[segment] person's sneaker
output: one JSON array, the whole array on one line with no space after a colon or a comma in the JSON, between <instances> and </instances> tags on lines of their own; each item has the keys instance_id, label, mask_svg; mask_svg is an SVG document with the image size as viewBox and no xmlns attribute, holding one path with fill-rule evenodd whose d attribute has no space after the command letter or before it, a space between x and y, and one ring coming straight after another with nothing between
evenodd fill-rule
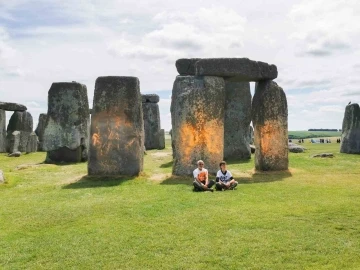
<instances>
[{"instance_id":1,"label":"person's sneaker","mask_svg":"<svg viewBox=\"0 0 360 270\"><path fill-rule=\"evenodd\" d=\"M214 192L214 189L212 188L207 189L212 192Z\"/></svg>"},{"instance_id":2,"label":"person's sneaker","mask_svg":"<svg viewBox=\"0 0 360 270\"><path fill-rule=\"evenodd\" d=\"M237 183L233 183L230 187L229 189L231 190L235 190L235 188L236 188L238 184Z\"/></svg>"}]
</instances>

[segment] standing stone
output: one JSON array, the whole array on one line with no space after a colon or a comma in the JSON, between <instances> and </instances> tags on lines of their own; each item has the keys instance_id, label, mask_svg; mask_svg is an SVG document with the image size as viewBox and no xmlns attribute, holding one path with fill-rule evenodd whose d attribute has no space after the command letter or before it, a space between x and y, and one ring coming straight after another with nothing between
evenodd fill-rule
<instances>
[{"instance_id":1,"label":"standing stone","mask_svg":"<svg viewBox=\"0 0 360 270\"><path fill-rule=\"evenodd\" d=\"M356 154L360 154L360 109L358 104L355 103L350 105L346 106L342 127L342 131L340 151L341 153Z\"/></svg>"},{"instance_id":2,"label":"standing stone","mask_svg":"<svg viewBox=\"0 0 360 270\"><path fill-rule=\"evenodd\" d=\"M75 162L86 161L87 157L89 134L89 128L90 120L88 99L86 86L76 82L66 83L68 82L60 82L58 83L53 83L48 93L48 109L43 136L43 150L47 152L46 162L50 163L63 162Z\"/></svg>"},{"instance_id":3,"label":"standing stone","mask_svg":"<svg viewBox=\"0 0 360 270\"><path fill-rule=\"evenodd\" d=\"M165 149L165 133L164 129L160 129L158 133L158 138L159 140L158 145L158 149L160 150Z\"/></svg>"},{"instance_id":4,"label":"standing stone","mask_svg":"<svg viewBox=\"0 0 360 270\"><path fill-rule=\"evenodd\" d=\"M252 126L249 126L249 139L248 137L249 144L253 144L254 142L254 130Z\"/></svg>"},{"instance_id":5,"label":"standing stone","mask_svg":"<svg viewBox=\"0 0 360 270\"><path fill-rule=\"evenodd\" d=\"M249 127L251 120L251 95L249 82L232 82L225 80L225 106L224 129L224 159L251 159L251 151L249 143Z\"/></svg>"},{"instance_id":6,"label":"standing stone","mask_svg":"<svg viewBox=\"0 0 360 270\"><path fill-rule=\"evenodd\" d=\"M159 149L159 142L160 120L160 113L158 104L159 100L159 95L142 95L142 101L143 115L144 125L145 143L145 147L147 150L154 149Z\"/></svg>"},{"instance_id":7,"label":"standing stone","mask_svg":"<svg viewBox=\"0 0 360 270\"><path fill-rule=\"evenodd\" d=\"M0 109L0 153L2 153L6 152L6 115L5 110Z\"/></svg>"},{"instance_id":8,"label":"standing stone","mask_svg":"<svg viewBox=\"0 0 360 270\"><path fill-rule=\"evenodd\" d=\"M35 132L32 132L29 137L28 143L26 149L26 153L28 153L37 152L38 144L38 138Z\"/></svg>"},{"instance_id":9,"label":"standing stone","mask_svg":"<svg viewBox=\"0 0 360 270\"><path fill-rule=\"evenodd\" d=\"M19 131L15 131L10 135L8 135L8 141L7 148L8 146L8 151L10 154L16 152L18 152L20 141L20 136L21 132Z\"/></svg>"},{"instance_id":10,"label":"standing stone","mask_svg":"<svg viewBox=\"0 0 360 270\"><path fill-rule=\"evenodd\" d=\"M30 113L26 111L21 112L19 111L15 111L12 115L9 121L9 123L7 128L7 132L8 140L7 138L8 141L10 136L11 137L13 132L16 131L20 131L20 140L18 148L18 151L23 152L25 152L28 141L30 135L33 130L33 119ZM11 151L8 152L12 153Z\"/></svg>"},{"instance_id":11,"label":"standing stone","mask_svg":"<svg viewBox=\"0 0 360 270\"><path fill-rule=\"evenodd\" d=\"M191 175L196 166L197 160L201 159L205 162L205 166L209 171L209 173L215 173L218 169L219 162L223 160L224 148L224 116L225 94L225 83L223 78L204 76L206 77L183 76L177 76L173 86L171 107L172 125L172 141L174 161L173 170L173 175Z\"/></svg>"},{"instance_id":12,"label":"standing stone","mask_svg":"<svg viewBox=\"0 0 360 270\"><path fill-rule=\"evenodd\" d=\"M93 106L93 111L91 119L91 137L89 153L88 172L89 175L137 175L143 170L144 145L144 126L142 108L142 100L140 92L140 84L138 78L134 77L120 77L111 76L107 77L100 77L96 79Z\"/></svg>"},{"instance_id":13,"label":"standing stone","mask_svg":"<svg viewBox=\"0 0 360 270\"><path fill-rule=\"evenodd\" d=\"M46 120L47 116L48 115L43 113L39 115L39 119L37 127L35 131L36 135L38 136L39 144L38 149L39 151L43 151L44 135Z\"/></svg>"},{"instance_id":14,"label":"standing stone","mask_svg":"<svg viewBox=\"0 0 360 270\"><path fill-rule=\"evenodd\" d=\"M255 92L252 103L252 119L254 127L255 139L255 145L256 149L255 154L255 166L256 170L266 171L287 170L288 168L288 112L286 96L282 88L272 81L261 81L256 84Z\"/></svg>"},{"instance_id":15,"label":"standing stone","mask_svg":"<svg viewBox=\"0 0 360 270\"><path fill-rule=\"evenodd\" d=\"M229 80L236 81L252 81L271 80L277 78L278 73L276 65L270 65L266 63L258 61L253 61L247 58L210 58L206 59L201 59L195 62L195 76L216 76L228 78Z\"/></svg>"}]
</instances>

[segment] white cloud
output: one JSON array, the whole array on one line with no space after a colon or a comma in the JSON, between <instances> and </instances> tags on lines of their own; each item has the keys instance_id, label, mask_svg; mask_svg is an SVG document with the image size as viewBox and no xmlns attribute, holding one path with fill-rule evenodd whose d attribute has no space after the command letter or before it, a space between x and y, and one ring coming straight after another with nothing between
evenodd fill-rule
<instances>
[{"instance_id":1,"label":"white cloud","mask_svg":"<svg viewBox=\"0 0 360 270\"><path fill-rule=\"evenodd\" d=\"M339 53L349 52L358 49L357 42L352 38L360 35L360 24L357 23L360 10L360 6L357 0L339 0L335 1L317 0L305 0L294 6L289 15L295 27L295 32L289 36L299 41L298 48L299 55L306 55L323 57Z\"/></svg>"},{"instance_id":2,"label":"white cloud","mask_svg":"<svg viewBox=\"0 0 360 270\"><path fill-rule=\"evenodd\" d=\"M360 102L358 85L359 61L359 31L358 16L360 5L355 1L302 1L296 0L282 1L280 5L270 1L256 0L239 2L228 0L218 1L212 0L195 2L187 0L176 3L164 0L150 1L139 0L136 4L129 0L78 0L53 0L18 0L0 1L0 19L4 22L0 28L0 99L26 104L33 101L39 103L40 107L30 106L35 120L40 112L46 112L47 93L52 82L76 80L87 85L89 99L91 103L96 77L105 75L138 76L142 93L157 93L171 90L176 75L175 60L184 57L245 57L278 65L279 76L276 80L288 95L290 129L325 128L340 128L343 115L339 112L351 100ZM170 102L167 98L159 103L163 128L169 129L171 121L169 113ZM41 12L42 16L33 17Z\"/></svg>"}]
</instances>

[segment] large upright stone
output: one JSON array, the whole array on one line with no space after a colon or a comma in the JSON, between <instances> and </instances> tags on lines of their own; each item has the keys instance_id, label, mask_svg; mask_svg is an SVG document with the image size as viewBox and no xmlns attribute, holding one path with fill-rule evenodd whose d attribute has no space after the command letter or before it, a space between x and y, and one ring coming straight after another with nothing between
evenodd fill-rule
<instances>
[{"instance_id":1,"label":"large upright stone","mask_svg":"<svg viewBox=\"0 0 360 270\"><path fill-rule=\"evenodd\" d=\"M342 127L342 131L340 151L342 153L356 154L360 154L360 109L358 104L355 103L347 106L346 107Z\"/></svg>"},{"instance_id":2,"label":"large upright stone","mask_svg":"<svg viewBox=\"0 0 360 270\"><path fill-rule=\"evenodd\" d=\"M21 132L19 131L14 131L14 132L9 135L8 134L8 139L7 144L8 150L7 150L10 154L13 153L18 152L20 141L20 136Z\"/></svg>"},{"instance_id":3,"label":"large upright stone","mask_svg":"<svg viewBox=\"0 0 360 270\"><path fill-rule=\"evenodd\" d=\"M6 115L5 110L0 109L0 153L2 153L6 152Z\"/></svg>"},{"instance_id":4,"label":"large upright stone","mask_svg":"<svg viewBox=\"0 0 360 270\"><path fill-rule=\"evenodd\" d=\"M47 116L48 115L43 113L39 115L39 117L38 124L36 129L35 132L38 137L39 144L38 149L39 151L43 151L44 135L46 120Z\"/></svg>"},{"instance_id":5,"label":"large upright stone","mask_svg":"<svg viewBox=\"0 0 360 270\"><path fill-rule=\"evenodd\" d=\"M224 116L225 94L225 83L223 79L218 77L211 77L177 76L173 86L171 107L172 125L172 141L174 161L173 170L173 175L191 175L196 166L197 160L202 159L210 173L215 173L218 169L219 162L223 160L224 146Z\"/></svg>"},{"instance_id":6,"label":"large upright stone","mask_svg":"<svg viewBox=\"0 0 360 270\"><path fill-rule=\"evenodd\" d=\"M255 150L255 166L256 170L269 171L284 170L288 170L288 112L286 96L282 88L272 81L262 81L257 83L252 103L252 119L254 127L256 152Z\"/></svg>"},{"instance_id":7,"label":"large upright stone","mask_svg":"<svg viewBox=\"0 0 360 270\"><path fill-rule=\"evenodd\" d=\"M142 102L144 126L145 142L145 146L147 150L154 149L159 149L159 142L160 120L160 114L159 107L157 103L159 100L159 95L142 95Z\"/></svg>"},{"instance_id":8,"label":"large upright stone","mask_svg":"<svg viewBox=\"0 0 360 270\"><path fill-rule=\"evenodd\" d=\"M159 96L156 94L143 94L142 97L142 103L158 103L160 100Z\"/></svg>"},{"instance_id":9,"label":"large upright stone","mask_svg":"<svg viewBox=\"0 0 360 270\"><path fill-rule=\"evenodd\" d=\"M142 108L142 100L140 92L140 84L138 78L134 77L120 77L111 76L107 77L100 77L96 79L93 106L93 111L91 121L91 137L89 154L88 171L88 175L136 175L143 170L144 142L144 126Z\"/></svg>"},{"instance_id":10,"label":"large upright stone","mask_svg":"<svg viewBox=\"0 0 360 270\"><path fill-rule=\"evenodd\" d=\"M6 102L0 102L0 108L1 110L10 111L26 111L27 109L28 108L24 105L16 103Z\"/></svg>"},{"instance_id":11,"label":"large upright stone","mask_svg":"<svg viewBox=\"0 0 360 270\"><path fill-rule=\"evenodd\" d=\"M276 65L270 65L266 63L257 61L253 61L247 58L211 58L207 59L201 59L195 62L195 74L198 76L217 76L227 78L233 81L253 81L268 80L275 79L278 74Z\"/></svg>"},{"instance_id":12,"label":"large upright stone","mask_svg":"<svg viewBox=\"0 0 360 270\"><path fill-rule=\"evenodd\" d=\"M251 151L249 143L249 128L251 120L251 95L249 82L232 82L225 80L225 89L226 95L225 106L224 129L224 159L251 159Z\"/></svg>"},{"instance_id":13,"label":"large upright stone","mask_svg":"<svg viewBox=\"0 0 360 270\"><path fill-rule=\"evenodd\" d=\"M87 155L89 135L89 128L90 120L88 99L86 86L76 82L61 82L57 83L53 83L50 88L48 94L48 111L43 136L43 150L48 152L46 161L50 163L63 162L78 162L87 160Z\"/></svg>"},{"instance_id":14,"label":"large upright stone","mask_svg":"<svg viewBox=\"0 0 360 270\"><path fill-rule=\"evenodd\" d=\"M201 58L181 58L183 59L178 59L175 64L178 72L181 75L195 75L195 63Z\"/></svg>"},{"instance_id":15,"label":"large upright stone","mask_svg":"<svg viewBox=\"0 0 360 270\"><path fill-rule=\"evenodd\" d=\"M18 151L23 152L25 152L29 137L33 130L33 119L30 113L26 111L21 112L19 111L15 111L12 115L9 121L9 123L7 127L7 134L8 138L7 141L11 137L13 132L16 131L20 131L20 140L19 144Z\"/></svg>"},{"instance_id":16,"label":"large upright stone","mask_svg":"<svg viewBox=\"0 0 360 270\"><path fill-rule=\"evenodd\" d=\"M249 132L248 136L249 134L248 140L249 144L253 144L254 142L254 130L252 126L249 126Z\"/></svg>"},{"instance_id":17,"label":"large upright stone","mask_svg":"<svg viewBox=\"0 0 360 270\"><path fill-rule=\"evenodd\" d=\"M159 144L158 145L158 149L161 150L165 148L165 131L164 129L160 129L158 135Z\"/></svg>"},{"instance_id":18,"label":"large upright stone","mask_svg":"<svg viewBox=\"0 0 360 270\"><path fill-rule=\"evenodd\" d=\"M37 152L38 146L38 138L35 132L32 132L29 137L29 138L26 149L26 153L30 153Z\"/></svg>"}]
</instances>

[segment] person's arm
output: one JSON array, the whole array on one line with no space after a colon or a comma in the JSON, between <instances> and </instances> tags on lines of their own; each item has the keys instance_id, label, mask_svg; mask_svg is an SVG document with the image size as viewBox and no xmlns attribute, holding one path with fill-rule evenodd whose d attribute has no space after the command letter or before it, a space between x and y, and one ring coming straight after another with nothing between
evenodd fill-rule
<instances>
[{"instance_id":1,"label":"person's arm","mask_svg":"<svg viewBox=\"0 0 360 270\"><path fill-rule=\"evenodd\" d=\"M209 184L208 175L208 170L206 170L206 181L205 185L207 186Z\"/></svg>"}]
</instances>

